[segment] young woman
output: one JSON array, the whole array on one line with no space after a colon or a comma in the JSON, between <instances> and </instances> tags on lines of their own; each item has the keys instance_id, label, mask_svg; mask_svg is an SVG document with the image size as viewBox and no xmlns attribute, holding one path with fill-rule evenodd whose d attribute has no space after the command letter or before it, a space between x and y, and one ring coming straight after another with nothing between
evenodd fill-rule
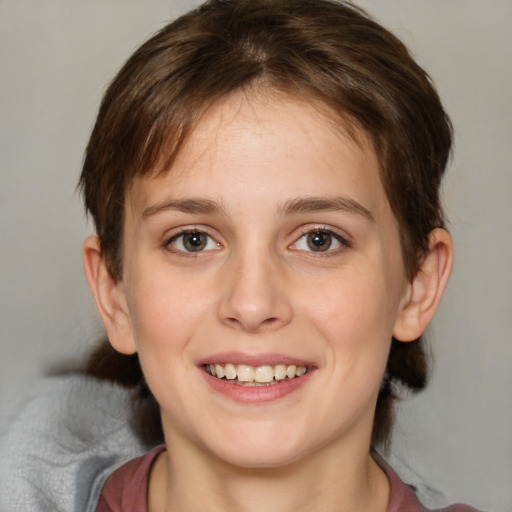
<instances>
[{"instance_id":1,"label":"young woman","mask_svg":"<svg viewBox=\"0 0 512 512\"><path fill-rule=\"evenodd\" d=\"M87 151L80 185L98 233L84 243L85 273L112 346L120 354L133 355L126 363L142 367L137 386L156 400L165 444L115 471L104 486L97 510L423 510L412 493L370 449L389 437L396 386L423 387L427 373L421 338L438 305L452 265L452 243L443 223L438 191L450 148L451 127L429 79L396 38L353 6L321 0L275 1L212 1L164 28L131 57L107 91ZM103 373L117 358L103 349L101 366L93 359L90 372Z\"/></svg>"},{"instance_id":2,"label":"young woman","mask_svg":"<svg viewBox=\"0 0 512 512\"><path fill-rule=\"evenodd\" d=\"M134 388L134 422L151 451L119 467L110 461L95 475L93 456L77 471L77 480L94 480L87 510L108 511L394 511L424 511L415 494L372 449L390 438L395 398L402 387L418 390L425 386L427 369L421 336L437 309L452 266L452 243L444 224L438 191L451 146L451 126L431 82L399 40L351 4L319 0L213 0L165 27L132 55L107 90L87 150L80 183L86 206L95 222L96 234L84 242L85 274L108 335L108 344L99 348L89 362L87 373ZM98 456L107 461L110 453L99 445ZM473 510L466 505L454 505L451 512Z\"/></svg>"}]
</instances>

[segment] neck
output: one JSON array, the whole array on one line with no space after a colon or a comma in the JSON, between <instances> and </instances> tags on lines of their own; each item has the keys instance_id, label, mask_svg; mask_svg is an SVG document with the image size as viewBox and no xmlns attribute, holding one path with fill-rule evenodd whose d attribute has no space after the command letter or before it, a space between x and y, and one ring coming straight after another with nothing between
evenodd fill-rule
<instances>
[{"instance_id":1,"label":"neck","mask_svg":"<svg viewBox=\"0 0 512 512\"><path fill-rule=\"evenodd\" d=\"M178 443L168 443L168 452L164 452L155 465L150 478L149 499L149 512L174 512L188 510L207 510L211 512L306 512L356 512L360 511L385 512L389 498L389 483L385 474L370 456L369 446L363 447L354 446L340 454L336 446L330 445L310 456L278 468L241 468L225 462L190 445L183 450L183 439Z\"/></svg>"}]
</instances>

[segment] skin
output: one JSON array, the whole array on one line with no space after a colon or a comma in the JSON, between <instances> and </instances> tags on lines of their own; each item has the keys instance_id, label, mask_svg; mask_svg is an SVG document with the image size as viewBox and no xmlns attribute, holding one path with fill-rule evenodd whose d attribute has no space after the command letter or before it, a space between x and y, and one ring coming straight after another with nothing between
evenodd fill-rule
<instances>
[{"instance_id":1,"label":"skin","mask_svg":"<svg viewBox=\"0 0 512 512\"><path fill-rule=\"evenodd\" d=\"M160 404L167 451L156 461L150 477L149 510L295 511L386 510L390 484L369 453L375 406L392 336L407 342L422 334L436 309L452 265L451 239L443 229L431 233L431 247L414 282L407 281L402 260L398 226L381 184L377 157L364 133L357 133L357 143L309 104L278 94L253 93L233 96L213 106L201 120L170 171L135 180L127 193L123 248L123 278L116 283L108 274L95 236L83 244L86 275L113 347L124 353L138 352L148 384ZM228 357L306 361L309 369L301 386L271 400L242 400L216 389L202 362L221 362ZM182 231L205 234L206 247L199 251L188 251ZM316 231L332 242L315 252L308 243Z\"/></svg>"}]
</instances>

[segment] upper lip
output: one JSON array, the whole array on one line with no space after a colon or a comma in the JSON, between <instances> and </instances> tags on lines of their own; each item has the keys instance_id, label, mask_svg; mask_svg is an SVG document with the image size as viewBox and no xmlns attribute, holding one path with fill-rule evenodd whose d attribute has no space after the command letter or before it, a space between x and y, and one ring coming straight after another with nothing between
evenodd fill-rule
<instances>
[{"instance_id":1,"label":"upper lip","mask_svg":"<svg viewBox=\"0 0 512 512\"><path fill-rule=\"evenodd\" d=\"M312 367L315 366L312 362L302 358L288 355L274 353L262 354L250 354L239 352L226 352L222 353L218 353L205 357L198 361L198 365L221 363L242 364L255 367L266 365L273 366L281 364Z\"/></svg>"}]
</instances>

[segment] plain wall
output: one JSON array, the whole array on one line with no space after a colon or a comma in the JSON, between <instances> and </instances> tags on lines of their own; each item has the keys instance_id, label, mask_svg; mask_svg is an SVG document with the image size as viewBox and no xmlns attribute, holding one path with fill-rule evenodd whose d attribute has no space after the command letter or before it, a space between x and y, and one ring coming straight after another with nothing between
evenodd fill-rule
<instances>
[{"instance_id":1,"label":"plain wall","mask_svg":"<svg viewBox=\"0 0 512 512\"><path fill-rule=\"evenodd\" d=\"M434 79L455 126L455 153L444 188L446 210L456 249L456 265L444 300L430 333L436 362L429 390L401 405L393 446L434 487L443 491L449 501L467 501L478 507L499 512L512 511L512 271L512 174L510 169L512 136L512 2L506 0L377 0L363 0L358 3L403 39ZM162 25L197 2L160 0L89 0L83 3L66 0L0 0L0 349L0 419L22 390L34 385L42 374L80 359L102 332L82 274L81 241L91 230L74 189L79 175L83 152L105 86L135 47Z\"/></svg>"}]
</instances>

